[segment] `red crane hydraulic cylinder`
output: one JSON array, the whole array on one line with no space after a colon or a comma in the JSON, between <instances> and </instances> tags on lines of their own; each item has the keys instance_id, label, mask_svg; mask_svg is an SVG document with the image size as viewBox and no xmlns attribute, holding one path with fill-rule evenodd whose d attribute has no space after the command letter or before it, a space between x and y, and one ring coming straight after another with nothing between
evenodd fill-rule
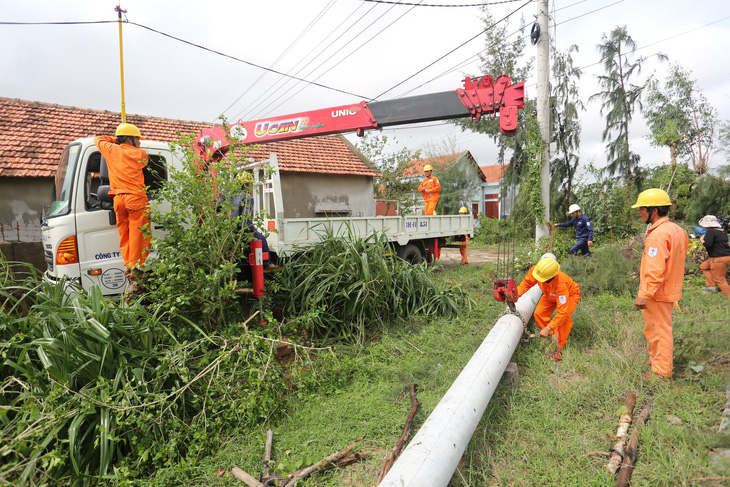
<instances>
[{"instance_id":1,"label":"red crane hydraulic cylinder","mask_svg":"<svg viewBox=\"0 0 730 487\"><path fill-rule=\"evenodd\" d=\"M252 278L253 296L256 298L260 298L264 296L264 266L263 264L264 260L269 258L268 253L264 253L262 250L262 241L253 238L250 243L249 263L252 271Z\"/></svg>"}]
</instances>

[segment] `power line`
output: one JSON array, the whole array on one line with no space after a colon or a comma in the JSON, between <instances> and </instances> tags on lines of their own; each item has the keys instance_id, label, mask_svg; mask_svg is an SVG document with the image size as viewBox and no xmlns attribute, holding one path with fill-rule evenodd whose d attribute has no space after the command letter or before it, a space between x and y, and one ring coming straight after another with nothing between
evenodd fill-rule
<instances>
[{"instance_id":1,"label":"power line","mask_svg":"<svg viewBox=\"0 0 730 487\"><path fill-rule=\"evenodd\" d=\"M304 36L324 15L334 4L336 0L331 0L315 17L289 45L277 58L274 62L270 64L268 68L272 69ZM224 114L230 109L256 86L268 73L268 71L263 71L257 79L246 88L241 95L222 112Z\"/></svg>"},{"instance_id":2,"label":"power line","mask_svg":"<svg viewBox=\"0 0 730 487\"><path fill-rule=\"evenodd\" d=\"M317 59L324 55L324 53L361 21L371 12L377 7L374 4L370 9L354 21L350 26L346 28L335 38L323 48L319 49L319 44L313 48L294 66L304 65L294 73L298 75L301 72ZM255 100L244 109L238 112L237 116L244 112L244 118L249 118L249 114L256 114L261 113L260 107L273 97L279 93L280 89L287 85L291 80L287 79L277 88L271 89L267 96L259 100ZM349 14L345 21L349 20L365 3L361 3L354 11ZM334 29L322 41L326 40L338 30ZM306 59L318 49L320 51L310 59ZM305 76L313 75L316 68L309 71ZM253 103L257 103L253 108L248 109ZM354 39L350 39L345 45L349 44ZM277 80L278 85L281 80ZM256 112L257 108L260 111Z\"/></svg>"},{"instance_id":3,"label":"power line","mask_svg":"<svg viewBox=\"0 0 730 487\"><path fill-rule=\"evenodd\" d=\"M414 7L412 7L395 19L353 50L346 54L345 58L351 56L367 44L404 17L406 15L412 11ZM305 86L284 100L276 106L270 109L274 110L306 88ZM318 80L331 71L337 64L336 62L334 65L316 77L314 80ZM313 72L327 62L332 60L331 57L312 70ZM362 33L375 22L373 22L360 33ZM342 47L335 54L340 53L345 46ZM388 11L392 10L392 6ZM368 99L369 102L373 99Z\"/></svg>"},{"instance_id":4,"label":"power line","mask_svg":"<svg viewBox=\"0 0 730 487\"><path fill-rule=\"evenodd\" d=\"M236 57L186 40L160 31L144 25L133 22L127 22L130 24L150 31L155 33L192 46L233 60L260 69L285 77L341 93L362 98L367 98L347 91L332 87L319 83L314 82L272 69L267 68L252 62L241 59Z\"/></svg>"},{"instance_id":5,"label":"power line","mask_svg":"<svg viewBox=\"0 0 730 487\"><path fill-rule=\"evenodd\" d=\"M374 98L374 99L378 99L386 93L394 89L427 69L454 52L482 35L489 29L500 23L513 15L533 1L534 0L528 0L514 11L508 14L504 17L491 25L474 36L440 57L435 60L409 77L398 83Z\"/></svg>"},{"instance_id":6,"label":"power line","mask_svg":"<svg viewBox=\"0 0 730 487\"><path fill-rule=\"evenodd\" d=\"M314 82L253 63L236 57L186 40L176 36L171 35L148 26L134 22L124 21L123 23L136 26L152 32L189 45L233 60L269 72L288 78L323 88L363 99L368 97L318 83ZM117 21L110 21L61 22L0 22L1 25L77 25L119 23Z\"/></svg>"},{"instance_id":7,"label":"power line","mask_svg":"<svg viewBox=\"0 0 730 487\"><path fill-rule=\"evenodd\" d=\"M391 0L360 0L366 2L388 4L393 4L409 6L436 7L440 8L463 7L482 7L501 4L512 3L517 2L522 0L504 0L492 2L484 2L473 4L429 4L402 2L398 2Z\"/></svg>"},{"instance_id":8,"label":"power line","mask_svg":"<svg viewBox=\"0 0 730 487\"><path fill-rule=\"evenodd\" d=\"M0 25L78 25L95 24L118 23L118 20L106 20L104 21L89 21L49 22L0 22Z\"/></svg>"}]
</instances>

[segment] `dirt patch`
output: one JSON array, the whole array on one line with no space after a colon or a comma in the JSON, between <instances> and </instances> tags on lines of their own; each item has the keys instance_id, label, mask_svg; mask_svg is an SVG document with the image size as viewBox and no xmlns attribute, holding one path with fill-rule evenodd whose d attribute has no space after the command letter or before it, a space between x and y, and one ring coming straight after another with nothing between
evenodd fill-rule
<instances>
[{"instance_id":1,"label":"dirt patch","mask_svg":"<svg viewBox=\"0 0 730 487\"><path fill-rule=\"evenodd\" d=\"M473 249L469 248L467 256L470 265L482 266L486 263L497 263L497 250L479 249ZM443 248L441 251L440 262L443 267L450 268L461 264L461 256L458 248Z\"/></svg>"}]
</instances>

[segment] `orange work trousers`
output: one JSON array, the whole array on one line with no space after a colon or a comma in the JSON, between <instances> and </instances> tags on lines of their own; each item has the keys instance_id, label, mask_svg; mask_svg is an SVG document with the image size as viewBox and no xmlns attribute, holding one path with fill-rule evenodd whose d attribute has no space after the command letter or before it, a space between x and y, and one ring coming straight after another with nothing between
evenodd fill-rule
<instances>
[{"instance_id":1,"label":"orange work trousers","mask_svg":"<svg viewBox=\"0 0 730 487\"><path fill-rule=\"evenodd\" d=\"M437 203L438 202L438 198L433 198L435 199L425 201L425 215L434 215L434 211Z\"/></svg>"},{"instance_id":2,"label":"orange work trousers","mask_svg":"<svg viewBox=\"0 0 730 487\"><path fill-rule=\"evenodd\" d=\"M729 264L730 266L730 256L721 257L710 258L700 264L700 269L705 276L707 288L717 286L726 297L730 296L730 287L726 280L726 271Z\"/></svg>"},{"instance_id":3,"label":"orange work trousers","mask_svg":"<svg viewBox=\"0 0 730 487\"><path fill-rule=\"evenodd\" d=\"M568 296L567 306L566 311L568 315L564 322L549 332L549 336L555 334L558 340L558 345L561 349L564 348L573 326L572 315L576 308L580 299L579 297ZM553 312L557 309L557 303L551 300L547 299L543 296L538 303L533 314L536 324L541 330L550 323Z\"/></svg>"},{"instance_id":4,"label":"orange work trousers","mask_svg":"<svg viewBox=\"0 0 730 487\"><path fill-rule=\"evenodd\" d=\"M143 193L136 194L120 194L114 196L114 209L116 216L116 223L120 238L120 247L125 266L131 268L143 265L149 252L150 240L149 202L147 196Z\"/></svg>"},{"instance_id":5,"label":"orange work trousers","mask_svg":"<svg viewBox=\"0 0 730 487\"><path fill-rule=\"evenodd\" d=\"M465 241L460 243L459 251L461 255L461 264L468 264L467 253L469 242L469 237L467 234L465 237Z\"/></svg>"},{"instance_id":6,"label":"orange work trousers","mask_svg":"<svg viewBox=\"0 0 730 487\"><path fill-rule=\"evenodd\" d=\"M643 318L645 323L644 334L646 338L651 366L653 372L665 377L671 378L673 369L673 345L672 322L672 313L673 303L648 300L646 309L642 310Z\"/></svg>"}]
</instances>

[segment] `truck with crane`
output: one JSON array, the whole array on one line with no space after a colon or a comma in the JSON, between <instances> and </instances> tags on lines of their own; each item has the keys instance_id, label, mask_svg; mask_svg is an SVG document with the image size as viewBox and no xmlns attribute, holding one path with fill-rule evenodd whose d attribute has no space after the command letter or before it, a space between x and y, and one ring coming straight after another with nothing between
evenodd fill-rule
<instances>
[{"instance_id":1,"label":"truck with crane","mask_svg":"<svg viewBox=\"0 0 730 487\"><path fill-rule=\"evenodd\" d=\"M355 132L362 136L365 131L397 125L470 117L476 122L484 116L499 116L500 129L504 134L513 135L517 129L517 113L524 105L524 81L512 85L509 76L501 75L495 81L490 75L463 79L463 88L452 91L409 97L387 101L364 102L255 121L233 123L227 127L205 128L195 136L194 149L205 162L222 160L231 148L231 135L242 144L262 144L270 141ZM56 199L42 218L42 239L46 264L45 278L51 281L73 280L86 289L97 285L104 295L124 293L127 283L124 273L105 163L92 138L88 137L71 142L62 152L56 176ZM316 242L325 231L360 236L381 233L392 243L399 257L414 263L439 257L439 241L447 237L466 234L473 235L473 218L469 215L404 216L400 217L371 215L360 217L326 215L314 218L288 218L283 215L288 201L280 183L276 153L272 153L267 160L254 162L247 168L254 176L254 214L268 215L261 230L271 232L268 238L270 252L278 256L298 251ZM178 151L173 150L168 143L144 140L141 147L149 154L148 168L145 172L145 183L153 189L165 183L169 169L183 167ZM89 175L99 173L101 183L95 188ZM163 230L152 221L152 235ZM263 171L264 166L275 169Z\"/></svg>"}]
</instances>

